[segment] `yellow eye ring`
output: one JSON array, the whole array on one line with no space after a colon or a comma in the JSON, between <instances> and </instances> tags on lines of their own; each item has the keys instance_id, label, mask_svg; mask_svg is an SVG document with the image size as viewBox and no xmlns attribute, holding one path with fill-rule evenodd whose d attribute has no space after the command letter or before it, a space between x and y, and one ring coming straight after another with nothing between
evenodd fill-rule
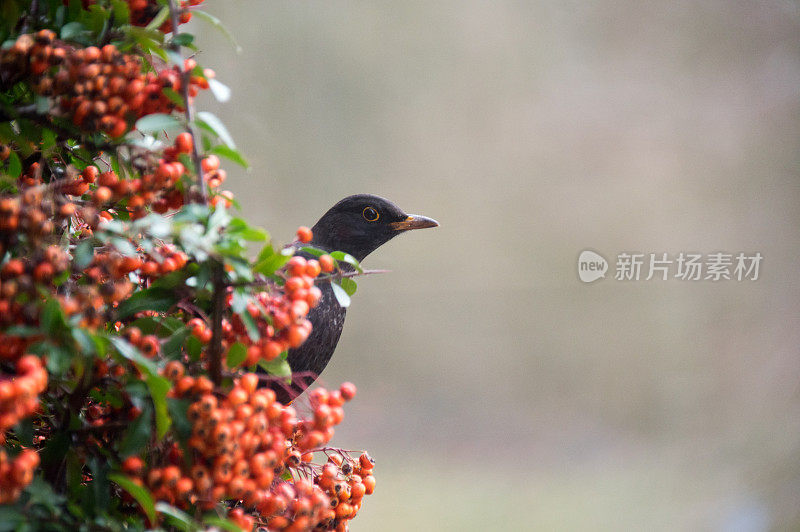
<instances>
[{"instance_id":1,"label":"yellow eye ring","mask_svg":"<svg viewBox=\"0 0 800 532\"><path fill-rule=\"evenodd\" d=\"M378 220L380 216L377 210L370 206L363 208L362 215L366 221L370 222L374 222Z\"/></svg>"}]
</instances>

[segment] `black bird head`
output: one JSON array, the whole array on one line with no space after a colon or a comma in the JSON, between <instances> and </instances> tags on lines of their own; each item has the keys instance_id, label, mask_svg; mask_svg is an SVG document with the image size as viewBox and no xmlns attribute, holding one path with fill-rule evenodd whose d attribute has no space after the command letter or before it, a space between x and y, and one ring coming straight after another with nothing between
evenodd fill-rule
<instances>
[{"instance_id":1,"label":"black bird head","mask_svg":"<svg viewBox=\"0 0 800 532\"><path fill-rule=\"evenodd\" d=\"M329 251L341 250L348 253L360 261L380 246L399 234L408 230L435 227L439 225L435 220L423 216L406 214L397 206L391 202L378 196L366 194L360 194L347 197L337 203L321 217L312 229L313 237L311 244Z\"/></svg>"}]
</instances>

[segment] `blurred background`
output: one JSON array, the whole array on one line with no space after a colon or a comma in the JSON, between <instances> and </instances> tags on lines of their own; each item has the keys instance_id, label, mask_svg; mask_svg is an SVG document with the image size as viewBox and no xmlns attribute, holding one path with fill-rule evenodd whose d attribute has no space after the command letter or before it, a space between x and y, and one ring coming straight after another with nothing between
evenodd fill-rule
<instances>
[{"instance_id":1,"label":"blurred background","mask_svg":"<svg viewBox=\"0 0 800 532\"><path fill-rule=\"evenodd\" d=\"M796 1L519 1L509 0L322 2L207 1L203 7L222 19L243 49L241 55L207 23L195 21L202 61L234 90L229 104L202 99L201 106L221 116L253 166L249 172L228 164L229 182L248 218L284 243L345 195L367 191L390 198L408 211L436 218L442 227L401 236L365 260L366 267L392 269L390 274L361 278L340 345L322 380L332 387L351 379L360 389L333 441L344 448L368 449L377 461L377 488L353 523L353 531L546 530L800 530L800 31L800 6ZM758 281L615 281L615 256L623 252L759 252L764 256ZM590 247L611 262L608 278L587 285L577 279L577 256Z\"/></svg>"}]
</instances>

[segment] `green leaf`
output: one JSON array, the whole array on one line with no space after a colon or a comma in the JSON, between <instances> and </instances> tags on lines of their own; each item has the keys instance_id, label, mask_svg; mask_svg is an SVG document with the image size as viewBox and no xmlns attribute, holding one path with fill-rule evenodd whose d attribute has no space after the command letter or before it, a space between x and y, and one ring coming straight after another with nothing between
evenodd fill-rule
<instances>
[{"instance_id":1,"label":"green leaf","mask_svg":"<svg viewBox=\"0 0 800 532\"><path fill-rule=\"evenodd\" d=\"M42 505L51 512L57 511L58 505L63 504L65 497L55 492L50 484L42 478L37 476L25 490L30 497L26 504L29 505Z\"/></svg>"},{"instance_id":2,"label":"green leaf","mask_svg":"<svg viewBox=\"0 0 800 532\"><path fill-rule=\"evenodd\" d=\"M245 168L249 168L250 164L239 151L224 145L218 145L211 149L209 152L228 159Z\"/></svg>"},{"instance_id":3,"label":"green leaf","mask_svg":"<svg viewBox=\"0 0 800 532\"><path fill-rule=\"evenodd\" d=\"M357 285L355 281L351 278L347 277L343 277L339 283L344 291L350 296L354 295L357 289Z\"/></svg>"},{"instance_id":4,"label":"green leaf","mask_svg":"<svg viewBox=\"0 0 800 532\"><path fill-rule=\"evenodd\" d=\"M75 21L66 24L62 27L60 32L62 40L73 40L77 37L81 37L88 32L82 23Z\"/></svg>"},{"instance_id":5,"label":"green leaf","mask_svg":"<svg viewBox=\"0 0 800 532\"><path fill-rule=\"evenodd\" d=\"M187 416L188 409L192 401L189 399L184 399L168 398L167 403L170 416L173 421L173 428L180 438L185 441L192 435L193 425Z\"/></svg>"},{"instance_id":6,"label":"green leaf","mask_svg":"<svg viewBox=\"0 0 800 532\"><path fill-rule=\"evenodd\" d=\"M49 335L52 337L60 336L68 327L61 307L58 301L54 299L50 299L46 303L42 311L40 319L41 328Z\"/></svg>"},{"instance_id":7,"label":"green leaf","mask_svg":"<svg viewBox=\"0 0 800 532\"><path fill-rule=\"evenodd\" d=\"M325 250L311 246L304 246L300 248L300 250L306 253L310 254L314 256L319 257L327 253Z\"/></svg>"},{"instance_id":8,"label":"green leaf","mask_svg":"<svg viewBox=\"0 0 800 532\"><path fill-rule=\"evenodd\" d=\"M36 96L34 104L35 104L36 112L39 114L46 114L50 107L49 99L44 96Z\"/></svg>"},{"instance_id":9,"label":"green leaf","mask_svg":"<svg viewBox=\"0 0 800 532\"><path fill-rule=\"evenodd\" d=\"M229 368L235 368L239 366L245 359L247 355L247 349L245 345L239 342L237 342L232 345L228 351L226 358L226 363Z\"/></svg>"},{"instance_id":10,"label":"green leaf","mask_svg":"<svg viewBox=\"0 0 800 532\"><path fill-rule=\"evenodd\" d=\"M149 376L158 376L158 369L154 362L141 354L138 349L121 337L115 336L111 336L110 341L120 355L137 365L138 368Z\"/></svg>"},{"instance_id":11,"label":"green leaf","mask_svg":"<svg viewBox=\"0 0 800 532\"><path fill-rule=\"evenodd\" d=\"M135 248L128 239L116 237L111 239L112 244L120 254L130 257L136 257L137 253Z\"/></svg>"},{"instance_id":12,"label":"green leaf","mask_svg":"<svg viewBox=\"0 0 800 532\"><path fill-rule=\"evenodd\" d=\"M244 325L249 337L253 342L257 342L260 338L260 334L256 323L254 318L250 314L249 312L245 311L239 314L239 315Z\"/></svg>"},{"instance_id":13,"label":"green leaf","mask_svg":"<svg viewBox=\"0 0 800 532\"><path fill-rule=\"evenodd\" d=\"M351 265L359 272L364 272L360 265L358 261L352 256L344 252L340 251L333 251L330 255L338 261L342 261Z\"/></svg>"},{"instance_id":14,"label":"green leaf","mask_svg":"<svg viewBox=\"0 0 800 532\"><path fill-rule=\"evenodd\" d=\"M153 287L136 292L130 297L119 304L117 311L117 319L123 319L145 310L151 310L159 312L164 312L170 309L178 300L178 296L174 290L158 287Z\"/></svg>"},{"instance_id":15,"label":"green leaf","mask_svg":"<svg viewBox=\"0 0 800 532\"><path fill-rule=\"evenodd\" d=\"M33 446L33 436L34 430L32 418L26 418L19 421L14 428L14 433L20 444L24 446Z\"/></svg>"},{"instance_id":16,"label":"green leaf","mask_svg":"<svg viewBox=\"0 0 800 532\"><path fill-rule=\"evenodd\" d=\"M212 113L205 111L201 111L197 113L198 120L197 121L200 126L212 133L217 135L221 141L229 147L234 149L236 148L234 140L221 120Z\"/></svg>"},{"instance_id":17,"label":"green leaf","mask_svg":"<svg viewBox=\"0 0 800 532\"><path fill-rule=\"evenodd\" d=\"M155 30L159 28L166 21L170 14L168 6L164 6L146 27L147 30Z\"/></svg>"},{"instance_id":18,"label":"green leaf","mask_svg":"<svg viewBox=\"0 0 800 532\"><path fill-rule=\"evenodd\" d=\"M51 375L56 375L60 376L65 374L71 368L74 357L74 354L70 351L60 346L54 345L48 342L42 343L48 347L42 354L47 354L47 361L46 366Z\"/></svg>"},{"instance_id":19,"label":"green leaf","mask_svg":"<svg viewBox=\"0 0 800 532\"><path fill-rule=\"evenodd\" d=\"M162 88L162 93L173 103L180 106L184 105L183 99L181 95L173 89L166 87Z\"/></svg>"},{"instance_id":20,"label":"green leaf","mask_svg":"<svg viewBox=\"0 0 800 532\"><path fill-rule=\"evenodd\" d=\"M91 239L82 239L75 248L73 253L74 265L76 270L83 270L90 265L94 258L93 244Z\"/></svg>"},{"instance_id":21,"label":"green leaf","mask_svg":"<svg viewBox=\"0 0 800 532\"><path fill-rule=\"evenodd\" d=\"M0 505L0 532L10 532L15 530L24 523L29 521L29 517L23 514L17 507L9 505Z\"/></svg>"},{"instance_id":22,"label":"green leaf","mask_svg":"<svg viewBox=\"0 0 800 532\"><path fill-rule=\"evenodd\" d=\"M126 1L122 0L111 0L111 4L115 21L117 25L123 24L127 24L130 19L130 10L129 5Z\"/></svg>"},{"instance_id":23,"label":"green leaf","mask_svg":"<svg viewBox=\"0 0 800 532\"><path fill-rule=\"evenodd\" d=\"M192 14L208 22L224 35L231 43L234 47L237 53L242 53L242 48L236 41L233 35L222 23L218 18L204 11L198 10L192 10Z\"/></svg>"},{"instance_id":24,"label":"green leaf","mask_svg":"<svg viewBox=\"0 0 800 532\"><path fill-rule=\"evenodd\" d=\"M242 528L237 525L230 520L224 519L212 514L204 517L203 523L210 526L219 528L225 530L229 532L241 532Z\"/></svg>"},{"instance_id":25,"label":"green leaf","mask_svg":"<svg viewBox=\"0 0 800 532\"><path fill-rule=\"evenodd\" d=\"M270 361L262 360L264 359L259 360L258 365L259 366L270 374L287 379L291 377L292 370L287 360L283 356Z\"/></svg>"},{"instance_id":26,"label":"green leaf","mask_svg":"<svg viewBox=\"0 0 800 532\"><path fill-rule=\"evenodd\" d=\"M170 48L164 50L171 63L180 69L182 69L184 62L182 55L176 51Z\"/></svg>"},{"instance_id":27,"label":"green leaf","mask_svg":"<svg viewBox=\"0 0 800 532\"><path fill-rule=\"evenodd\" d=\"M158 133L162 131L175 131L184 129L184 127L176 117L168 114L160 113L155 113L144 116L136 122L135 127L137 130L143 133Z\"/></svg>"},{"instance_id":28,"label":"green leaf","mask_svg":"<svg viewBox=\"0 0 800 532\"><path fill-rule=\"evenodd\" d=\"M55 132L48 128L43 128L42 133L42 150L45 151L49 150L55 146L57 138L57 136ZM49 109L49 103L48 106Z\"/></svg>"},{"instance_id":29,"label":"green leaf","mask_svg":"<svg viewBox=\"0 0 800 532\"><path fill-rule=\"evenodd\" d=\"M200 357L202 350L202 344L198 338L192 335L189 335L186 340L186 349L192 361L198 361Z\"/></svg>"},{"instance_id":30,"label":"green leaf","mask_svg":"<svg viewBox=\"0 0 800 532\"><path fill-rule=\"evenodd\" d=\"M26 337L37 336L41 334L41 330L36 327L24 325L13 325L8 328L4 330L4 334L10 336L15 336Z\"/></svg>"},{"instance_id":31,"label":"green leaf","mask_svg":"<svg viewBox=\"0 0 800 532\"><path fill-rule=\"evenodd\" d=\"M216 99L220 102L226 102L230 100L231 95L231 91L228 86L213 78L208 79L209 87L212 93Z\"/></svg>"},{"instance_id":32,"label":"green leaf","mask_svg":"<svg viewBox=\"0 0 800 532\"><path fill-rule=\"evenodd\" d=\"M249 241L260 242L264 242L269 239L269 235L262 229L249 226L246 221L240 218L233 218L228 225L228 233L236 237Z\"/></svg>"},{"instance_id":33,"label":"green leaf","mask_svg":"<svg viewBox=\"0 0 800 532\"><path fill-rule=\"evenodd\" d=\"M125 435L119 445L119 454L123 457L138 454L147 447L151 439L152 425L152 408L149 403L140 401L142 411L138 417L129 423Z\"/></svg>"},{"instance_id":34,"label":"green leaf","mask_svg":"<svg viewBox=\"0 0 800 532\"><path fill-rule=\"evenodd\" d=\"M88 355L91 354L96 354L98 350L98 345L92 334L86 329L76 327L72 329L71 333L73 338L80 348L83 353Z\"/></svg>"},{"instance_id":35,"label":"green leaf","mask_svg":"<svg viewBox=\"0 0 800 532\"><path fill-rule=\"evenodd\" d=\"M350 298L346 291L338 284L334 282L331 282L331 286L333 290L335 296L341 307L347 308L350 304Z\"/></svg>"},{"instance_id":36,"label":"green leaf","mask_svg":"<svg viewBox=\"0 0 800 532\"><path fill-rule=\"evenodd\" d=\"M173 36L170 42L174 45L183 46L187 46L192 44L194 40L194 36L192 34L184 33L179 33Z\"/></svg>"},{"instance_id":37,"label":"green leaf","mask_svg":"<svg viewBox=\"0 0 800 532\"><path fill-rule=\"evenodd\" d=\"M110 487L108 481L108 473L109 467L106 460L101 460L96 457L92 457L88 462L89 468L92 474L92 482L90 483L93 499L92 506L100 510L100 513L104 512L108 507L111 499L110 494Z\"/></svg>"},{"instance_id":38,"label":"green leaf","mask_svg":"<svg viewBox=\"0 0 800 532\"><path fill-rule=\"evenodd\" d=\"M15 151L11 151L8 161L8 169L7 171L8 175L17 180L20 176L22 171L22 166L21 161L18 155Z\"/></svg>"},{"instance_id":39,"label":"green leaf","mask_svg":"<svg viewBox=\"0 0 800 532\"><path fill-rule=\"evenodd\" d=\"M152 375L147 378L146 383L152 399L155 411L157 438L162 439L171 425L171 420L167 407L166 396L171 387L169 380L163 377L155 375Z\"/></svg>"},{"instance_id":40,"label":"green leaf","mask_svg":"<svg viewBox=\"0 0 800 532\"><path fill-rule=\"evenodd\" d=\"M150 493L145 487L135 484L131 479L124 475L119 473L111 473L108 478L130 494L139 504L147 516L150 523L155 525L156 521L156 512L153 499Z\"/></svg>"},{"instance_id":41,"label":"green leaf","mask_svg":"<svg viewBox=\"0 0 800 532\"><path fill-rule=\"evenodd\" d=\"M253 267L254 272L263 274L269 276L273 275L276 271L285 265L292 257L279 253L275 253L271 245L267 245L261 251L255 265Z\"/></svg>"},{"instance_id":42,"label":"green leaf","mask_svg":"<svg viewBox=\"0 0 800 532\"><path fill-rule=\"evenodd\" d=\"M156 334L162 337L173 335L177 331L182 330L184 325L183 321L172 317L155 317L148 316L139 318L132 322L131 325L140 329L143 334Z\"/></svg>"},{"instance_id":43,"label":"green leaf","mask_svg":"<svg viewBox=\"0 0 800 532\"><path fill-rule=\"evenodd\" d=\"M164 502L159 502L155 504L155 510L159 513L167 516L167 521L180 530L189 531L197 529L196 525L192 518L186 513Z\"/></svg>"},{"instance_id":44,"label":"green leaf","mask_svg":"<svg viewBox=\"0 0 800 532\"><path fill-rule=\"evenodd\" d=\"M184 327L174 332L162 346L161 351L162 356L166 359L173 359L178 357L187 338L191 333L188 328Z\"/></svg>"}]
</instances>

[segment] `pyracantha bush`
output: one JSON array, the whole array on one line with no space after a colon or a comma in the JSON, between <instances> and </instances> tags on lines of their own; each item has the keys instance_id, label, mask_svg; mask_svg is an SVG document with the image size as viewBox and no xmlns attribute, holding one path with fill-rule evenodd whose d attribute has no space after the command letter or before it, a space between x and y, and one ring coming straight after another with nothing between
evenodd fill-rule
<instances>
[{"instance_id":1,"label":"pyracantha bush","mask_svg":"<svg viewBox=\"0 0 800 532\"><path fill-rule=\"evenodd\" d=\"M355 283L339 269L339 260L355 261L342 253L324 254L303 246L313 239L309 228L301 227L292 246L275 249L266 233L234 215L235 197L220 188L227 177L220 158L246 165L221 121L209 112L195 112L193 98L205 88L224 100L228 92L211 71L198 65L191 34L171 31L194 15L219 23L197 8L201 1L127 0L8 0L0 24L0 284L0 522L5 530L96 530L193 529L345 530L375 486L372 459L365 453L336 449L329 444L356 389L349 382L334 390L315 388L291 406L279 403L269 385L292 379L286 350L300 346L312 331L308 313L321 299L318 283L337 282L350 292ZM301 248L319 257L309 260L293 254ZM261 247L255 259L248 254L254 244Z\"/></svg>"}]
</instances>

